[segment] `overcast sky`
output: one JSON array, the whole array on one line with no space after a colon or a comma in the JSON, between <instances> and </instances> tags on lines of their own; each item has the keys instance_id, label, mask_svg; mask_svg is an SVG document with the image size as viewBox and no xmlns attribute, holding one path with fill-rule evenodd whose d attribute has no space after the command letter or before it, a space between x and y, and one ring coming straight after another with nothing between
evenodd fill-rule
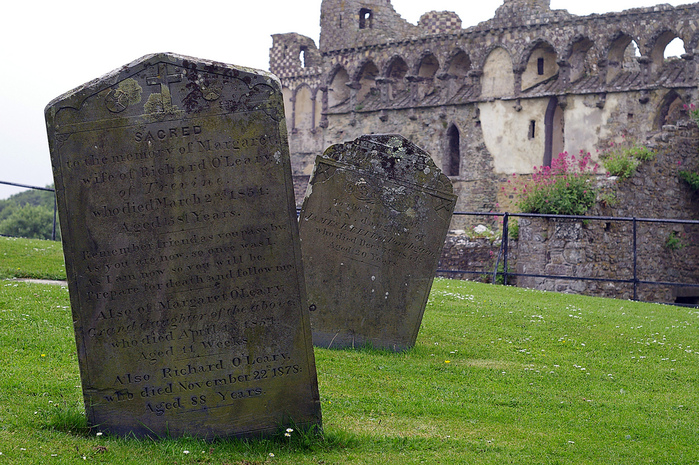
<instances>
[{"instance_id":1,"label":"overcast sky","mask_svg":"<svg viewBox=\"0 0 699 465\"><path fill-rule=\"evenodd\" d=\"M297 32L312 38L318 43L320 0L197 1L183 0L156 1L128 0L109 2L90 0L64 0L52 2L14 1L4 3L0 39L4 60L0 74L0 181L37 186L53 183L43 112L49 101L78 86L149 53L170 52L268 70L268 51L272 44L271 35L276 33ZM465 28L491 18L502 0L392 0L393 6L402 17L415 25L424 11L456 11ZM552 9L566 9L572 14L583 15L654 5L660 2L641 0L551 0ZM0 185L0 199L24 190ZM667 1L674 6L688 1Z\"/></svg>"}]
</instances>

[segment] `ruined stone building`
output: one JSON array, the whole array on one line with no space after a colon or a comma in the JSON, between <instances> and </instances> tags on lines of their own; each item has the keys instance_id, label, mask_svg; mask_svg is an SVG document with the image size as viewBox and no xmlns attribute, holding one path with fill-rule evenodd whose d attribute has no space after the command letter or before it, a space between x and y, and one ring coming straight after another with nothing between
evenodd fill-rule
<instances>
[{"instance_id":1,"label":"ruined stone building","mask_svg":"<svg viewBox=\"0 0 699 465\"><path fill-rule=\"evenodd\" d=\"M694 53L699 45L699 3L675 7L664 5L591 16L578 16L550 8L550 0L505 0L490 20L464 30L461 19L453 12L430 12L423 15L416 26L402 19L388 0L323 0L320 15L321 32L318 47L312 39L295 33L273 35L269 69L282 80L294 173L301 194L316 158L327 146L371 133L400 133L431 153L435 161L452 180L459 195L457 211L495 211L501 183L510 173L531 173L534 166L546 165L560 152L596 151L624 134L641 141L685 115L682 105L697 101L697 70ZM683 42L685 53L676 58L666 58L665 47L676 38Z\"/></svg>"}]
</instances>

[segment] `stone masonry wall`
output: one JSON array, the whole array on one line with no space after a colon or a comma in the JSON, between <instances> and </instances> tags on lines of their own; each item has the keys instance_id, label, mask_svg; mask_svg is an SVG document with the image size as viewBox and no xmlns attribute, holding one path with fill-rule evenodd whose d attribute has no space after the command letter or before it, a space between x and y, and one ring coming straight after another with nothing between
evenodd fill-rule
<instances>
[{"instance_id":1,"label":"stone masonry wall","mask_svg":"<svg viewBox=\"0 0 699 465\"><path fill-rule=\"evenodd\" d=\"M438 276L482 282L492 282L493 273L497 269L502 271L504 263L501 251L502 241L485 238L470 238L465 234L451 231L447 236L437 270L465 270L473 273L458 273L438 272ZM516 267L517 249L517 241L509 241L508 246L508 270L513 273ZM508 277L508 284L515 284L517 281L515 277Z\"/></svg>"},{"instance_id":2,"label":"stone masonry wall","mask_svg":"<svg viewBox=\"0 0 699 465\"><path fill-rule=\"evenodd\" d=\"M653 145L658 152L655 160L643 163L631 178L623 181L605 181L602 192L615 195L616 200L611 203L599 203L588 215L595 216L637 218L636 249L636 272L638 281L699 284L699 225L647 222L642 219L666 218L682 220L694 220L699 218L699 194L678 177L679 170L699 170L699 131L694 123L684 123L668 127L654 138ZM599 220L558 220L521 218L518 249L517 273L522 273L630 280L634 279L633 223L629 221ZM628 299L633 297L633 284L596 281L577 281L551 278L519 277L519 286L539 289ZM637 290L639 300L671 303L681 301L699 303L699 288L664 285L640 284ZM671 236L678 237L677 247L673 247Z\"/></svg>"}]
</instances>

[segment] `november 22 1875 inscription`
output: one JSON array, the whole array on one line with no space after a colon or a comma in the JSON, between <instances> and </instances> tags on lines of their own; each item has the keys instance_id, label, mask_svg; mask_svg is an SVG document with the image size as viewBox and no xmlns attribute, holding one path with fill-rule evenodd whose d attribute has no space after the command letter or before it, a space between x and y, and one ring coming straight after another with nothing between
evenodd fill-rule
<instances>
[{"instance_id":1,"label":"november 22 1875 inscription","mask_svg":"<svg viewBox=\"0 0 699 465\"><path fill-rule=\"evenodd\" d=\"M281 91L277 78L262 72L170 54L148 55L52 101L45 109L88 423L108 432L141 436L188 435L209 438L266 434L295 423L299 427L320 425L321 417L299 243Z\"/></svg>"}]
</instances>

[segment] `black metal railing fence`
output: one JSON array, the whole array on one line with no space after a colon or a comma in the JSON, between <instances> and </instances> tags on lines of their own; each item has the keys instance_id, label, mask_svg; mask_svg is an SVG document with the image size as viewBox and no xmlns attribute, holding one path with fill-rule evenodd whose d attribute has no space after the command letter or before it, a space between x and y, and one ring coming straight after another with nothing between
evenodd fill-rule
<instances>
[{"instance_id":1,"label":"black metal railing fence","mask_svg":"<svg viewBox=\"0 0 699 465\"><path fill-rule=\"evenodd\" d=\"M502 217L501 243L492 274L492 282L495 283L500 276L504 285L508 285L508 277L524 277L592 281L629 284L633 286L633 299L638 301L638 289L640 285L674 286L679 287L694 287L699 288L699 284L682 282L666 281L654 281L639 279L638 274L638 223L651 223L699 225L699 221L693 220L598 216L560 215L527 213L469 212L454 212L455 216ZM632 224L631 238L632 242L632 279L622 279L607 277L591 277L510 272L508 267L509 251L509 222L511 217L528 218L541 218L569 220L617 222L628 222ZM467 274L482 275L484 271L438 269L437 273L448 274ZM501 258L503 263L500 268Z\"/></svg>"}]
</instances>

